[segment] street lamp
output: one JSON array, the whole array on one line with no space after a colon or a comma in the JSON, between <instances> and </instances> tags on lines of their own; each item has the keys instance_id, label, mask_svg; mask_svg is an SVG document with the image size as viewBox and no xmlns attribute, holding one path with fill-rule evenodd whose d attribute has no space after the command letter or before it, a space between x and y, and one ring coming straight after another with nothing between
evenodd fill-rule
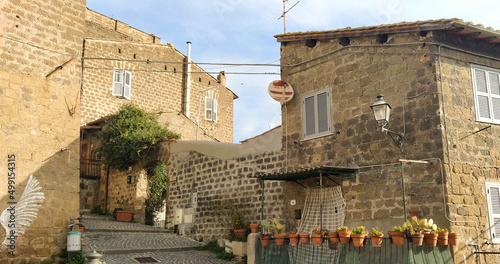
<instances>
[{"instance_id":1,"label":"street lamp","mask_svg":"<svg viewBox=\"0 0 500 264\"><path fill-rule=\"evenodd\" d=\"M384 127L388 125L390 116L391 109L392 109L388 102L385 101L382 95L377 96L377 100L372 103L371 108L373 112L376 121L382 132L386 132L391 138L398 147L402 150L404 149L404 140L405 142L404 134L395 132L387 129Z\"/></svg>"}]
</instances>

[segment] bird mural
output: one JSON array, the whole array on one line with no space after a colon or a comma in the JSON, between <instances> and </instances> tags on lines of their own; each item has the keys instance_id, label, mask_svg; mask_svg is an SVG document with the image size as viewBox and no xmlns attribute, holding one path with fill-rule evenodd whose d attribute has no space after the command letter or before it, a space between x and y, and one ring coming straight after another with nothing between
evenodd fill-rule
<instances>
[{"instance_id":1,"label":"bird mural","mask_svg":"<svg viewBox=\"0 0 500 264\"><path fill-rule=\"evenodd\" d=\"M0 222L5 230L6 234L5 238L0 247L5 248L15 243L16 238L22 236L26 230L37 216L38 212L38 207L40 207L45 198L38 181L31 175L24 190L16 204L12 204L1 213L0 218Z\"/></svg>"}]
</instances>

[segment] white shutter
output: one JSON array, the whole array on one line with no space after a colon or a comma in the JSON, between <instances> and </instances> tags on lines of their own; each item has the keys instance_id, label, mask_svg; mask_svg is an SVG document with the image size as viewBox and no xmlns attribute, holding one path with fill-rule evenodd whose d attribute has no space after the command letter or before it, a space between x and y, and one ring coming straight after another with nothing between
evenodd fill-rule
<instances>
[{"instance_id":1,"label":"white shutter","mask_svg":"<svg viewBox=\"0 0 500 264\"><path fill-rule=\"evenodd\" d=\"M491 105L494 123L500 123L500 74L491 72L490 71L489 76L490 91L491 101Z\"/></svg>"},{"instance_id":2,"label":"white shutter","mask_svg":"<svg viewBox=\"0 0 500 264\"><path fill-rule=\"evenodd\" d=\"M315 96L310 96L303 99L304 109L304 136L307 137L316 133L316 126L315 107Z\"/></svg>"},{"instance_id":3,"label":"white shutter","mask_svg":"<svg viewBox=\"0 0 500 264\"><path fill-rule=\"evenodd\" d=\"M209 97L205 97L205 120L212 120L212 99Z\"/></svg>"},{"instance_id":4,"label":"white shutter","mask_svg":"<svg viewBox=\"0 0 500 264\"><path fill-rule=\"evenodd\" d=\"M215 99L213 99L212 115L212 120L215 122L217 122L217 100Z\"/></svg>"},{"instance_id":5,"label":"white shutter","mask_svg":"<svg viewBox=\"0 0 500 264\"><path fill-rule=\"evenodd\" d=\"M123 80L123 97L129 100L130 100L131 96L131 73L128 71L124 71Z\"/></svg>"},{"instance_id":6,"label":"white shutter","mask_svg":"<svg viewBox=\"0 0 500 264\"><path fill-rule=\"evenodd\" d=\"M318 131L316 132L321 133L326 132L330 130L329 123L329 106L328 108L329 93L325 92L324 92L317 95L317 101L318 123Z\"/></svg>"},{"instance_id":7,"label":"white shutter","mask_svg":"<svg viewBox=\"0 0 500 264\"><path fill-rule=\"evenodd\" d=\"M477 104L476 108L479 121L480 120L487 121L491 118L490 113L490 109L488 95L486 76L486 72L482 70L476 69L474 70L475 76L475 82L476 100Z\"/></svg>"},{"instance_id":8,"label":"white shutter","mask_svg":"<svg viewBox=\"0 0 500 264\"><path fill-rule=\"evenodd\" d=\"M123 96L123 79L122 70L117 68L114 68L113 73L113 78L112 95L115 96Z\"/></svg>"},{"instance_id":9,"label":"white shutter","mask_svg":"<svg viewBox=\"0 0 500 264\"><path fill-rule=\"evenodd\" d=\"M490 227L489 229L491 234L492 242L495 243L500 243L500 184L486 183L487 195L488 209L488 213L490 223Z\"/></svg>"}]
</instances>

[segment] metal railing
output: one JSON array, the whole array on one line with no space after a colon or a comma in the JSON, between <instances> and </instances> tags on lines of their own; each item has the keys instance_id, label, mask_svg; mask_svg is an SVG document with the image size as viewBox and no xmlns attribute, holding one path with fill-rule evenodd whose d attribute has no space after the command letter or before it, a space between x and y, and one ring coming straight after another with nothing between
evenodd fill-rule
<instances>
[{"instance_id":1,"label":"metal railing","mask_svg":"<svg viewBox=\"0 0 500 264\"><path fill-rule=\"evenodd\" d=\"M99 179L101 176L101 164L100 160L85 159L81 159L80 164L80 177L88 179Z\"/></svg>"}]
</instances>

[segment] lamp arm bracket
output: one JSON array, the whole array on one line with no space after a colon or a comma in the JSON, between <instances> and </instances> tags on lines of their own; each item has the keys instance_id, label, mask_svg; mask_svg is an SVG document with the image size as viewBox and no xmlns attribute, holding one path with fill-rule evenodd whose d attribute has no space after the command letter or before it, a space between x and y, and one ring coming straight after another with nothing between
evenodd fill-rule
<instances>
[{"instance_id":1,"label":"lamp arm bracket","mask_svg":"<svg viewBox=\"0 0 500 264\"><path fill-rule=\"evenodd\" d=\"M404 149L404 144L405 138L403 133L398 133L385 128L386 127L381 127L381 131L384 132L385 132L390 136L393 141L401 150L402 152Z\"/></svg>"}]
</instances>

